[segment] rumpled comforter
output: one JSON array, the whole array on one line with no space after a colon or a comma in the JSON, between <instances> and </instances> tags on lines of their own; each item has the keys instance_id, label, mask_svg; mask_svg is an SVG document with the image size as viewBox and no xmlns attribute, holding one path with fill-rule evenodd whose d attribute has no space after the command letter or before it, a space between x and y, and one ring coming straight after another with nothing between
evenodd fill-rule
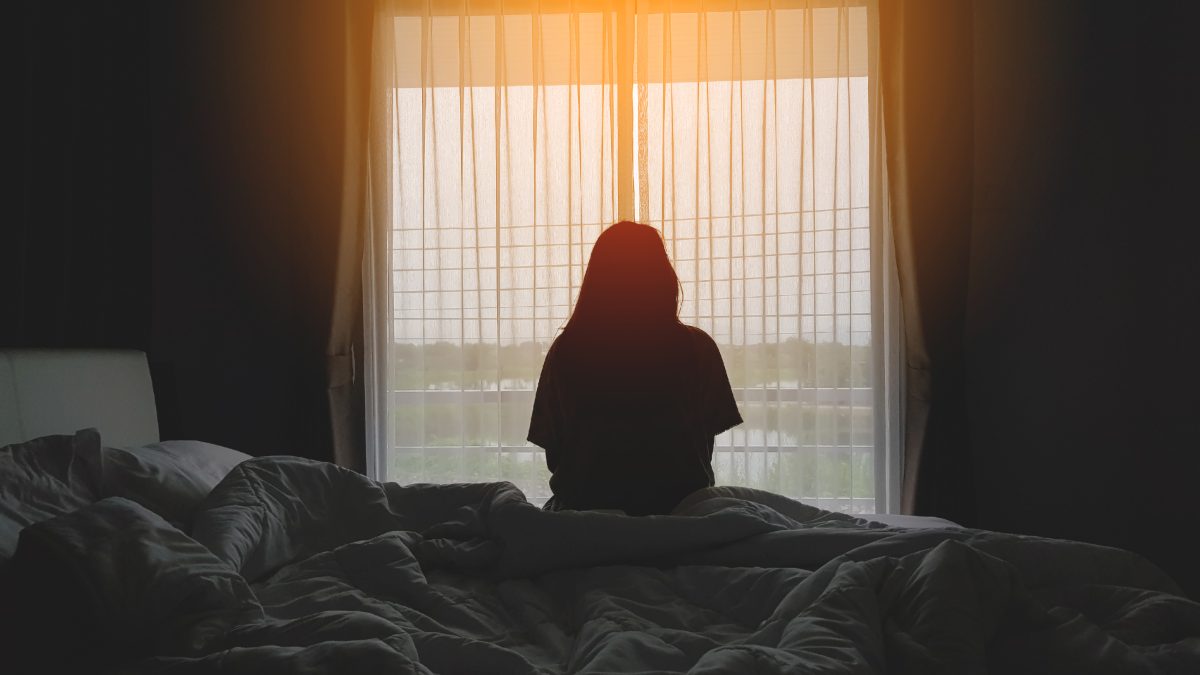
<instances>
[{"instance_id":1,"label":"rumpled comforter","mask_svg":"<svg viewBox=\"0 0 1200 675\"><path fill-rule=\"evenodd\" d=\"M1160 570L1131 552L1074 542L969 530L898 530L801 505L781 511L746 499L703 498L670 516L635 518L599 512L546 512L532 505L509 483L434 485L379 483L329 464L292 458L261 458L242 463L207 497L187 534L131 500L113 497L25 529L5 575L6 654L39 668L52 664L123 673L866 673L1200 673L1200 604L1187 600Z\"/></svg>"}]
</instances>

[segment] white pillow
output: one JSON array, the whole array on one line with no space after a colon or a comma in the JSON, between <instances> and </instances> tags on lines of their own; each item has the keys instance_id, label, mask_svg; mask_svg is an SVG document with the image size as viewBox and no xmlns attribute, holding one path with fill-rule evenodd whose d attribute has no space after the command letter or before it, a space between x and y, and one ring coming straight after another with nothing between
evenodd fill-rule
<instances>
[{"instance_id":1,"label":"white pillow","mask_svg":"<svg viewBox=\"0 0 1200 675\"><path fill-rule=\"evenodd\" d=\"M51 435L0 448L0 563L11 557L16 547L20 531L26 526L72 512L105 497L115 496L126 497L151 510L181 529L189 529L194 511L211 490L237 465L251 456L232 449L199 441L166 441L131 447L103 447L96 429L83 429L72 435Z\"/></svg>"},{"instance_id":2,"label":"white pillow","mask_svg":"<svg viewBox=\"0 0 1200 675\"><path fill-rule=\"evenodd\" d=\"M127 498L144 506L185 531L190 529L192 514L209 492L236 466L251 456L226 447L200 441L176 440L131 447L106 447L102 449L100 492L102 497L117 496Z\"/></svg>"},{"instance_id":3,"label":"white pillow","mask_svg":"<svg viewBox=\"0 0 1200 675\"><path fill-rule=\"evenodd\" d=\"M70 435L50 435L0 448L0 561L10 558L15 549L20 531L26 526L68 513L99 499L100 483L95 463L101 451L99 434L93 429L85 429Z\"/></svg>"}]
</instances>

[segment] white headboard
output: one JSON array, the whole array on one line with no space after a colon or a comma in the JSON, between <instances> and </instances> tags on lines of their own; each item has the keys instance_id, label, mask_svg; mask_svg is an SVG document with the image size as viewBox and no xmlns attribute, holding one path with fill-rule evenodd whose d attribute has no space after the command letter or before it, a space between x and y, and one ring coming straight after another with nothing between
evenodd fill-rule
<instances>
[{"instance_id":1,"label":"white headboard","mask_svg":"<svg viewBox=\"0 0 1200 675\"><path fill-rule=\"evenodd\" d=\"M159 433L153 389L145 353L133 350L79 349L2 349L0 353L0 446L53 434L70 434L81 428L94 427L98 429L103 443L112 446L141 445L159 441Z\"/></svg>"}]
</instances>

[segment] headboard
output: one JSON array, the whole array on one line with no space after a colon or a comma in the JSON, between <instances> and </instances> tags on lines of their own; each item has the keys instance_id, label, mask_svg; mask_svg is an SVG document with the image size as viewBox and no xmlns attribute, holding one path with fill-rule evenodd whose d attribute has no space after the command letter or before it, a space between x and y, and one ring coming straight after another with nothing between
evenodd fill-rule
<instances>
[{"instance_id":1,"label":"headboard","mask_svg":"<svg viewBox=\"0 0 1200 675\"><path fill-rule=\"evenodd\" d=\"M0 354L0 446L53 434L69 434L86 427L97 427L106 446L142 445L159 441L159 433L153 388L145 353L133 350L84 349L1 349Z\"/></svg>"}]
</instances>

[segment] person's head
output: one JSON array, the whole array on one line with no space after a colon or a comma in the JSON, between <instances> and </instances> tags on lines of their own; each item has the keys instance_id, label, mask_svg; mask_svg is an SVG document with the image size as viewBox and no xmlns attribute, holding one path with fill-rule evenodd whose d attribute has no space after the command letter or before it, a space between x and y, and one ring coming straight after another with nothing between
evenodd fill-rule
<instances>
[{"instance_id":1,"label":"person's head","mask_svg":"<svg viewBox=\"0 0 1200 675\"><path fill-rule=\"evenodd\" d=\"M644 224L622 221L607 228L600 234L593 248L574 309L565 329L635 324L665 324L678 321L680 283L666 252L662 238L657 230Z\"/></svg>"}]
</instances>

